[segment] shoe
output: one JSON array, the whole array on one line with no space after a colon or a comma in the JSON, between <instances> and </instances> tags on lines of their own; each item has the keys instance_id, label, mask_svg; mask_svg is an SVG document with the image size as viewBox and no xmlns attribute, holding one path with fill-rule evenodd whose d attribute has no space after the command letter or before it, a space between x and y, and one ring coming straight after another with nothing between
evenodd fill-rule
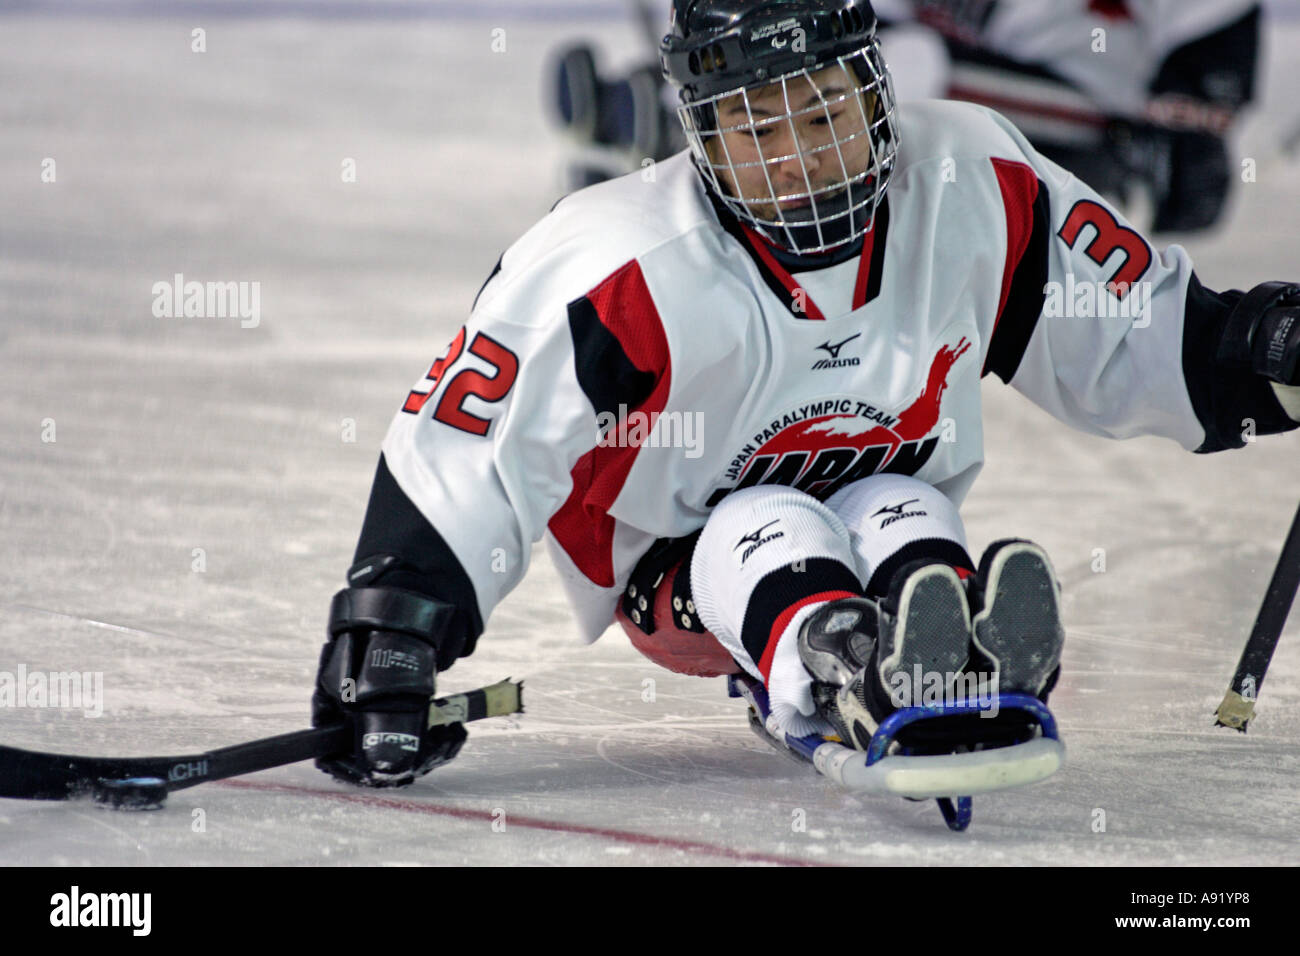
<instances>
[{"instance_id":1,"label":"shoe","mask_svg":"<svg viewBox=\"0 0 1300 956\"><path fill-rule=\"evenodd\" d=\"M885 624L878 650L877 674L882 685L897 707L924 704L923 686L916 686L929 675L940 675L945 699L950 699L955 683L970 658L971 616L963 584L951 565L931 559L922 559L903 566L895 574L881 609Z\"/></svg>"},{"instance_id":2,"label":"shoe","mask_svg":"<svg viewBox=\"0 0 1300 956\"><path fill-rule=\"evenodd\" d=\"M1028 693L1044 701L1056 679L1065 636L1060 613L1060 589L1049 558L1040 546L1022 539L1005 539L992 543L981 558L978 570L970 582L969 597L974 612L973 643L982 665L995 674L999 693Z\"/></svg>"}]
</instances>

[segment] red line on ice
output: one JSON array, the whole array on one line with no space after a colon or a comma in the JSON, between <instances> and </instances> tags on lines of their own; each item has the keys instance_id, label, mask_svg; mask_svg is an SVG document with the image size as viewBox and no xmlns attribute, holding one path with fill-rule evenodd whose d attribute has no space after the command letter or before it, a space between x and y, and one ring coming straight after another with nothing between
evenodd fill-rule
<instances>
[{"instance_id":1,"label":"red line on ice","mask_svg":"<svg viewBox=\"0 0 1300 956\"><path fill-rule=\"evenodd\" d=\"M507 817L509 826L590 836L643 846L659 847L747 862L771 863L779 865L809 867L838 865L766 853L737 850L707 843L659 836L611 828L548 820L511 814ZM335 800L372 807L491 823L496 817L490 812L359 793L336 792L296 786L269 784L231 779L219 782L219 786L267 792L282 792Z\"/></svg>"}]
</instances>

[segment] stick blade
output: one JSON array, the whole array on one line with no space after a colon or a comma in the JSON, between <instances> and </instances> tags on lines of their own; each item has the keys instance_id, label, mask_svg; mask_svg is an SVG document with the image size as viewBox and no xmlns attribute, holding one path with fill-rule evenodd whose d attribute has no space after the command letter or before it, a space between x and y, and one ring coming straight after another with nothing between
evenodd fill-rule
<instances>
[{"instance_id":1,"label":"stick blade","mask_svg":"<svg viewBox=\"0 0 1300 956\"><path fill-rule=\"evenodd\" d=\"M1243 697L1234 690L1229 689L1215 713L1216 718L1216 725L1237 730L1243 734L1247 732L1247 725L1254 715L1254 701Z\"/></svg>"},{"instance_id":2,"label":"stick blade","mask_svg":"<svg viewBox=\"0 0 1300 956\"><path fill-rule=\"evenodd\" d=\"M79 784L84 777L78 757L33 752L0 745L0 797L9 798L52 800L70 799L77 794Z\"/></svg>"}]
</instances>

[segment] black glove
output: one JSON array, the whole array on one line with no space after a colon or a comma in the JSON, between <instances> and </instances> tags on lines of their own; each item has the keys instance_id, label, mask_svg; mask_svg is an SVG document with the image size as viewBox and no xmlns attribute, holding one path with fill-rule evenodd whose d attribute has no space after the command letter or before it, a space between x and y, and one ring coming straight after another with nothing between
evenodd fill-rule
<instances>
[{"instance_id":1,"label":"black glove","mask_svg":"<svg viewBox=\"0 0 1300 956\"><path fill-rule=\"evenodd\" d=\"M1300 423L1300 284L1268 282L1251 289L1237 303L1230 314L1218 349L1217 360L1221 365L1249 369L1269 381L1278 402L1290 419Z\"/></svg>"},{"instance_id":2,"label":"black glove","mask_svg":"<svg viewBox=\"0 0 1300 956\"><path fill-rule=\"evenodd\" d=\"M454 613L452 606L412 592L389 588L349 588L336 594L331 607L330 639L322 650L316 688L312 700L313 726L347 723L353 730L352 752L315 761L320 769L352 784L374 787L403 786L457 755L468 734L460 723L427 727L429 702L435 695L438 640Z\"/></svg>"},{"instance_id":3,"label":"black glove","mask_svg":"<svg viewBox=\"0 0 1300 956\"><path fill-rule=\"evenodd\" d=\"M1250 367L1256 373L1282 386L1300 386L1300 284L1281 282L1268 282L1253 288L1240 299L1231 313L1219 348L1218 359L1221 363Z\"/></svg>"}]
</instances>

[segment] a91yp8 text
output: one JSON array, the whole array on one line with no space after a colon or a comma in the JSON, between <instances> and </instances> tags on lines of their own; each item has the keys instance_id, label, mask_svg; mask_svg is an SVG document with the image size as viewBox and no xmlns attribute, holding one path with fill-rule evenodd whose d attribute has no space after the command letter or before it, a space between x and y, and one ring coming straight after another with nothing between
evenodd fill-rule
<instances>
[{"instance_id":1,"label":"a91yp8 text","mask_svg":"<svg viewBox=\"0 0 1300 956\"><path fill-rule=\"evenodd\" d=\"M1221 891L1209 892L1180 892L1174 893L1146 894L1135 892L1131 894L1131 902L1137 904L1151 904L1162 908L1166 905L1173 904L1236 904L1249 903L1249 893Z\"/></svg>"}]
</instances>

